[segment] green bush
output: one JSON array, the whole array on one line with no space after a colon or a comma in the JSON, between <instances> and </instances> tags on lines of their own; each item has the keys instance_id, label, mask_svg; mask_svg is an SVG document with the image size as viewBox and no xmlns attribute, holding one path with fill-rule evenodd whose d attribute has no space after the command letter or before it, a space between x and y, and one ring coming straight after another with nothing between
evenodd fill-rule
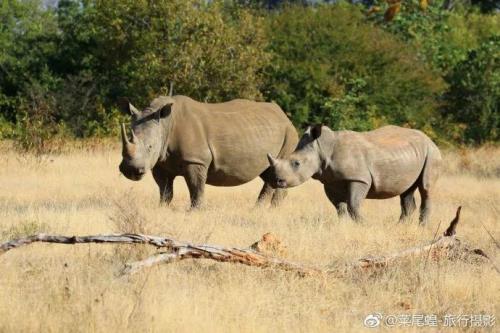
<instances>
[{"instance_id":1,"label":"green bush","mask_svg":"<svg viewBox=\"0 0 500 333\"><path fill-rule=\"evenodd\" d=\"M129 96L139 108L161 93L165 94L171 82L175 83L175 93L187 95L199 100L218 101L241 97L259 99L262 82L261 69L268 64L269 57L265 50L265 35L262 20L243 7L219 1L208 3L201 0L177 0L156 2L128 0L118 1L90 0L60 0L56 8L44 8L41 0L10 0L0 5L0 18L7 23L0 30L0 109L3 118L21 127L41 122L30 119L35 113L28 110L33 99L31 95L33 81L44 91L43 95L50 100L51 114L43 123L63 124L67 131L77 137L109 135L115 132L121 118L114 108L118 96Z\"/></svg>"},{"instance_id":2,"label":"green bush","mask_svg":"<svg viewBox=\"0 0 500 333\"><path fill-rule=\"evenodd\" d=\"M63 123L58 123L55 118L56 101L43 85L35 82L28 87L29 95L20 103L17 114L17 128L15 140L15 148L24 152L31 152L37 157L50 153L57 152L58 147L54 143L56 136L66 136L67 134Z\"/></svg>"},{"instance_id":3,"label":"green bush","mask_svg":"<svg viewBox=\"0 0 500 333\"><path fill-rule=\"evenodd\" d=\"M421 8L420 0L401 1L401 11L388 23L383 18L383 11L371 16L371 20L377 23L378 25L404 41L413 45L421 58L445 76L459 62L465 59L469 50L475 48L494 33L500 31L500 21L497 15L481 15L475 8L455 0L454 11L443 9L443 1L430 1L425 9ZM385 11L388 6L383 0L377 1Z\"/></svg>"},{"instance_id":4,"label":"green bush","mask_svg":"<svg viewBox=\"0 0 500 333\"><path fill-rule=\"evenodd\" d=\"M265 94L269 99L273 99L287 111L296 125L301 126L308 123L322 122L336 129L366 130L387 123L397 124L420 128L429 129L438 125L440 118L436 110L437 105L436 98L444 88L443 81L415 55L415 50L381 29L367 22L361 12L354 7L343 5L330 5L313 8L291 7L268 17L269 48L273 55L272 63L267 69L266 87Z\"/></svg>"},{"instance_id":5,"label":"green bush","mask_svg":"<svg viewBox=\"0 0 500 333\"><path fill-rule=\"evenodd\" d=\"M120 95L127 95L142 105L161 92L165 93L173 81L176 93L187 95L199 100L218 101L239 97L260 98L259 86L263 83L259 72L268 62L268 57L264 50L265 42L263 26L260 19L239 6L226 6L223 1L206 2L197 0L178 0L153 2L129 0L114 2L102 0L89 1L84 9L87 13L87 25L79 28L84 33L90 30L95 31L91 51L95 77L99 72L99 78L107 97L113 99Z\"/></svg>"},{"instance_id":6,"label":"green bush","mask_svg":"<svg viewBox=\"0 0 500 333\"><path fill-rule=\"evenodd\" d=\"M0 113L4 119L14 122L18 116L18 107L29 95L32 82L37 82L48 89L55 88L58 79L52 75L48 62L56 49L57 26L54 13L43 9L41 1L32 0L30 1L8 0L0 3Z\"/></svg>"},{"instance_id":7,"label":"green bush","mask_svg":"<svg viewBox=\"0 0 500 333\"><path fill-rule=\"evenodd\" d=\"M202 101L217 102L237 98L275 100L299 128L307 123L322 122L336 129L366 130L389 123L423 129L434 138L459 142L498 141L498 66L486 52L497 52L500 21L490 2L480 11L477 1L456 1L453 10L444 10L442 0L431 1L424 11L419 0L401 2L401 11L389 22L384 20L386 0L375 0L382 10L367 17L363 6L341 2L331 5L318 5L319 1L177 0L162 1L130 0L58 0L56 7L47 6L43 0L5 0L0 7L0 138L15 138L20 149L49 151L51 138L64 136L81 137L117 135L118 125L125 118L114 108L118 96L127 96L139 107L143 107L155 96L166 93L170 84L174 82L174 93L186 95Z\"/></svg>"},{"instance_id":8,"label":"green bush","mask_svg":"<svg viewBox=\"0 0 500 333\"><path fill-rule=\"evenodd\" d=\"M500 34L485 41L476 49L469 52L467 58L458 64L447 78L450 87L445 96L448 103L444 113L454 122L461 124L465 134L460 141L468 143L472 142L481 143L488 141L498 141L500 137Z\"/></svg>"}]
</instances>

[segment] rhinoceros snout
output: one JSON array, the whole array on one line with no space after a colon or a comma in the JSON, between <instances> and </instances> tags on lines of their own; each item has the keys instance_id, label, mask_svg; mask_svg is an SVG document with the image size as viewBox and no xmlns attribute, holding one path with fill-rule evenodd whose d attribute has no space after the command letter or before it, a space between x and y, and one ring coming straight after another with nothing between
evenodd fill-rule
<instances>
[{"instance_id":1,"label":"rhinoceros snout","mask_svg":"<svg viewBox=\"0 0 500 333\"><path fill-rule=\"evenodd\" d=\"M277 187L281 188L285 188L287 187L287 183L286 180L278 178L276 181L276 183Z\"/></svg>"},{"instance_id":2,"label":"rhinoceros snout","mask_svg":"<svg viewBox=\"0 0 500 333\"><path fill-rule=\"evenodd\" d=\"M128 166L122 162L119 166L119 169L122 174L127 178L131 180L137 181L141 179L145 175L147 171L144 167L139 168L135 168Z\"/></svg>"}]
</instances>

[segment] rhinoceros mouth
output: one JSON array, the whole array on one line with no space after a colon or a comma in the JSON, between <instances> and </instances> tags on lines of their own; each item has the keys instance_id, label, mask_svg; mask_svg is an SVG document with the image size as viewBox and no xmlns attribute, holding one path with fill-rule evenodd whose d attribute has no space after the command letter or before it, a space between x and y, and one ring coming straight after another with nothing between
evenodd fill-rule
<instances>
[{"instance_id":1,"label":"rhinoceros mouth","mask_svg":"<svg viewBox=\"0 0 500 333\"><path fill-rule=\"evenodd\" d=\"M139 174L134 173L130 174L124 174L124 176L131 180L136 181L138 181L142 179L144 175L145 174Z\"/></svg>"},{"instance_id":2,"label":"rhinoceros mouth","mask_svg":"<svg viewBox=\"0 0 500 333\"><path fill-rule=\"evenodd\" d=\"M122 163L119 167L120 172L127 178L130 180L137 181L141 180L144 176L146 172L145 170L141 169L137 169L129 167L128 167Z\"/></svg>"},{"instance_id":3,"label":"rhinoceros mouth","mask_svg":"<svg viewBox=\"0 0 500 333\"><path fill-rule=\"evenodd\" d=\"M272 188L277 189L284 189L290 187L288 183L286 181L279 179L275 180L272 180L269 184Z\"/></svg>"}]
</instances>

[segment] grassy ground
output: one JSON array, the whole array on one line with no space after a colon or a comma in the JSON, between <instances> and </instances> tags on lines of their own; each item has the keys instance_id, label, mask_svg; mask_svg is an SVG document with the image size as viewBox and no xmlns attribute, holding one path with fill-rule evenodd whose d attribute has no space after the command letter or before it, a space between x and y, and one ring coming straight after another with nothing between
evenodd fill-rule
<instances>
[{"instance_id":1,"label":"grassy ground","mask_svg":"<svg viewBox=\"0 0 500 333\"><path fill-rule=\"evenodd\" d=\"M376 277L357 277L341 279L302 278L292 273L211 262L189 261L155 267L126 279L116 278L125 262L142 257L153 250L140 246L86 245L75 246L36 244L0 255L0 332L25 331L149 331L153 332L228 331L256 332L265 331L342 331L359 332L364 329L363 320L369 313L398 314L486 314L499 315L500 276L489 266L459 262L429 263L414 261L392 269ZM399 199L365 201L362 210L368 222L362 225L338 221L334 208L327 200L319 183L312 181L291 190L285 203L277 209L254 209L254 202L261 186L260 181L233 188L207 188L205 209L187 213L188 197L183 178L176 179L174 200L171 207L159 207L156 187L150 175L142 182L132 182L119 175L120 151L115 148L80 149L39 162L15 153L5 144L0 150L0 239L7 239L37 232L59 233L68 235L119 232L135 232L170 235L182 240L240 246L250 245L266 232L274 232L288 247L287 259L320 265L349 261L362 256L388 253L431 240L440 224L440 233L451 219L458 205L463 205L463 218L458 230L460 238L488 252L499 266L499 253L481 223L500 240L500 151L494 148L445 153L445 172L436 189L433 221L424 228L418 226L415 218L410 224L398 225ZM408 331L427 332L431 328L409 327ZM401 328L382 327L384 331L401 331Z\"/></svg>"}]
</instances>

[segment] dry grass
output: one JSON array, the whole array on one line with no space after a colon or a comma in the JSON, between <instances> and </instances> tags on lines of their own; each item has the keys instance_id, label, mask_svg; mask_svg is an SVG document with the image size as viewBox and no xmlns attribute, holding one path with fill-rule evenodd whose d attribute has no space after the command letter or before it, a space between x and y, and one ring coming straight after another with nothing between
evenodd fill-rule
<instances>
[{"instance_id":1,"label":"dry grass","mask_svg":"<svg viewBox=\"0 0 500 333\"><path fill-rule=\"evenodd\" d=\"M142 256L150 250L139 246L87 245L75 246L36 244L0 256L0 332L9 331L162 331L188 332L195 331L304 331L362 331L364 316L374 312L393 314L499 314L500 276L490 267L457 262L435 263L411 262L376 277L326 280L310 277L303 278L289 273L220 263L188 261L156 267L127 279L116 278L124 262ZM207 207L198 212L187 213L188 195L183 179L176 180L173 205L169 208L158 206L158 193L151 176L136 184L119 175L120 152L116 149L78 149L71 153L52 157L41 163L32 163L29 158L22 158L5 145L0 152L0 236L4 239L41 231L65 234L95 234L121 231L171 235L179 239L239 246L250 245L266 232L274 232L288 247L288 259L324 265L347 261L369 254L383 254L431 240L439 224L442 230L453 216L457 205L464 206L459 236L490 254L499 265L498 251L480 223L484 224L496 239L500 239L498 224L500 216L500 150L491 148L487 151L450 152L445 155L447 173L441 178L437 191L432 222L425 228L418 227L416 219L409 224L396 224L399 213L398 199L364 202L363 212L368 221L363 225L339 222L319 183L312 181L291 191L285 203L278 209L254 209L253 205L261 185L260 180L235 188L207 188ZM422 332L430 329L414 327L408 330Z\"/></svg>"}]
</instances>

